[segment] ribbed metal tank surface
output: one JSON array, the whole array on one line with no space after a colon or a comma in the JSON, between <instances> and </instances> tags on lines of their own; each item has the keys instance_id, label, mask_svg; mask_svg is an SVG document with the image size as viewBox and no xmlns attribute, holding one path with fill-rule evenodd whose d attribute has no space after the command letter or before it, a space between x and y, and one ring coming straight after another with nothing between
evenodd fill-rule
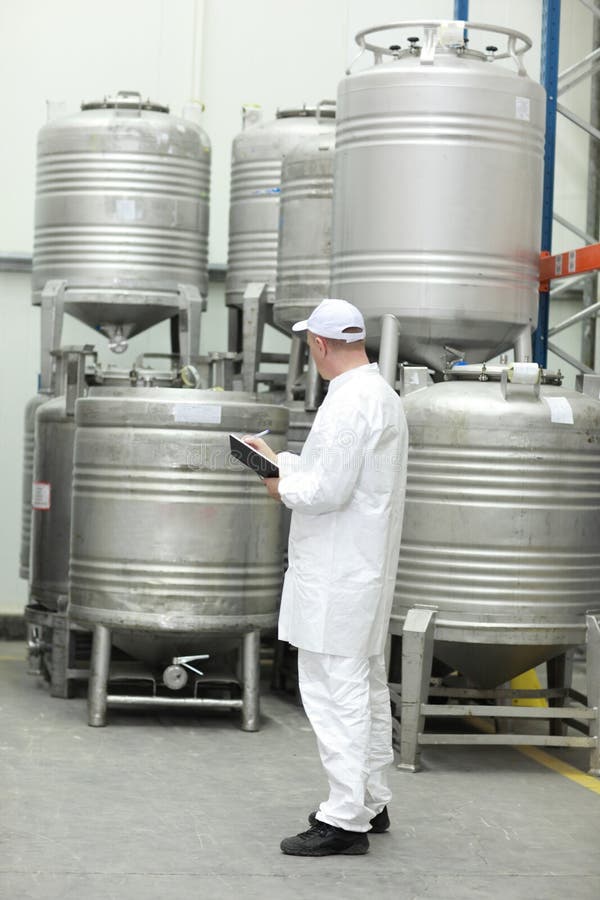
<instances>
[{"instance_id":1,"label":"ribbed metal tank surface","mask_svg":"<svg viewBox=\"0 0 600 900\"><path fill-rule=\"evenodd\" d=\"M134 335L176 312L178 284L191 284L206 296L210 169L210 142L204 131L194 122L168 114L168 108L119 95L99 103L85 104L79 113L50 121L38 134L37 177L33 266L33 302L39 304L43 287L48 279L66 279L68 312L95 328L106 324L120 325L125 337Z\"/></svg>"},{"instance_id":2,"label":"ribbed metal tank surface","mask_svg":"<svg viewBox=\"0 0 600 900\"><path fill-rule=\"evenodd\" d=\"M545 113L545 93L540 85L480 52L437 45L432 59L418 49L408 50L342 80L338 91L335 163L331 294L354 302L365 314L370 343L378 344L381 316L390 313L400 318L400 358L442 370L450 347L465 353L471 362L481 362L513 346L522 330L537 320Z\"/></svg>"},{"instance_id":3,"label":"ribbed metal tank surface","mask_svg":"<svg viewBox=\"0 0 600 900\"><path fill-rule=\"evenodd\" d=\"M276 623L282 578L281 506L271 501L258 477L229 456L229 433L255 433L269 427L271 444L276 451L284 448L289 413L284 408L261 402L252 394L206 390L92 389L88 397L77 401L70 581L70 616L81 623L99 623L115 629L170 632L236 632L252 627L272 627Z\"/></svg>"},{"instance_id":4,"label":"ribbed metal tank surface","mask_svg":"<svg viewBox=\"0 0 600 900\"><path fill-rule=\"evenodd\" d=\"M287 448L290 452L300 455L315 418L316 412L305 410L304 401L289 401L284 405L289 411L289 419ZM283 527L285 560L286 568L288 559L288 543L292 512L282 504Z\"/></svg>"},{"instance_id":5,"label":"ribbed metal tank surface","mask_svg":"<svg viewBox=\"0 0 600 900\"><path fill-rule=\"evenodd\" d=\"M585 640L585 612L600 605L600 402L561 387L543 386L538 399L528 385L510 385L505 400L499 382L473 382L445 382L403 398L410 434L407 494L398 577L392 617L397 626L415 604L438 608L436 655L483 686L495 686Z\"/></svg>"},{"instance_id":6,"label":"ribbed metal tank surface","mask_svg":"<svg viewBox=\"0 0 600 900\"><path fill-rule=\"evenodd\" d=\"M22 579L29 579L31 528L32 506L32 490L34 459L35 433L35 418L38 408L50 399L49 394L40 393L29 400L25 408L24 421L22 497L21 541L20 550L20 563L19 574Z\"/></svg>"},{"instance_id":7,"label":"ribbed metal tank surface","mask_svg":"<svg viewBox=\"0 0 600 900\"><path fill-rule=\"evenodd\" d=\"M246 128L233 140L232 155L228 263L226 282L226 303L241 308L246 285L251 282L266 282L269 286L269 300L273 302L276 283L282 159L303 140L318 133L324 119L333 117L334 111L330 108L321 108L317 119L317 107L305 107L298 109L279 109L275 121L253 125L253 110L245 111Z\"/></svg>"},{"instance_id":8,"label":"ribbed metal tank surface","mask_svg":"<svg viewBox=\"0 0 600 900\"><path fill-rule=\"evenodd\" d=\"M331 120L322 120L319 133L302 142L283 159L281 181L279 239L274 314L276 323L290 330L294 323L307 317L323 298L328 296L331 270L331 235L333 192L333 158L335 142L335 123Z\"/></svg>"},{"instance_id":9,"label":"ribbed metal tank surface","mask_svg":"<svg viewBox=\"0 0 600 900\"><path fill-rule=\"evenodd\" d=\"M50 400L37 410L35 418L35 441L33 475L33 483L39 487L40 495L32 509L31 520L30 593L31 600L51 610L66 607L68 592L69 550L71 519L71 498L73 455L75 428L73 416L67 414L65 396L60 396Z\"/></svg>"}]
</instances>

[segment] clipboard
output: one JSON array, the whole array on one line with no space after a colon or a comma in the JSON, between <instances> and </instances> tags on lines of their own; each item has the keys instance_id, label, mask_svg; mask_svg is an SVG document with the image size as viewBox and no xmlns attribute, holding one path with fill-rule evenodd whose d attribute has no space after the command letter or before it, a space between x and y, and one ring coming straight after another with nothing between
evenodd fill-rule
<instances>
[{"instance_id":1,"label":"clipboard","mask_svg":"<svg viewBox=\"0 0 600 900\"><path fill-rule=\"evenodd\" d=\"M268 458L254 449L239 438L232 434L229 434L231 455L253 471L262 478L274 478L279 477L279 468Z\"/></svg>"}]
</instances>

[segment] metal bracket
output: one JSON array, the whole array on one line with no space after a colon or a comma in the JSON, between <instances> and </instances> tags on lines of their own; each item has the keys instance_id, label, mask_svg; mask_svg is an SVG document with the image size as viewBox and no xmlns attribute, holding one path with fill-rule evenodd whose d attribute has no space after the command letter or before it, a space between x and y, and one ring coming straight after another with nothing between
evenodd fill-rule
<instances>
[{"instance_id":1,"label":"metal bracket","mask_svg":"<svg viewBox=\"0 0 600 900\"><path fill-rule=\"evenodd\" d=\"M268 284L252 282L247 285L243 298L243 351L242 372L243 390L252 393L256 390L256 376L260 364L266 313Z\"/></svg>"},{"instance_id":2,"label":"metal bracket","mask_svg":"<svg viewBox=\"0 0 600 900\"><path fill-rule=\"evenodd\" d=\"M64 315L65 295L67 284L67 280L48 280L44 286L41 297L41 360L40 391L52 392L54 377L54 362L51 354L60 347Z\"/></svg>"}]
</instances>

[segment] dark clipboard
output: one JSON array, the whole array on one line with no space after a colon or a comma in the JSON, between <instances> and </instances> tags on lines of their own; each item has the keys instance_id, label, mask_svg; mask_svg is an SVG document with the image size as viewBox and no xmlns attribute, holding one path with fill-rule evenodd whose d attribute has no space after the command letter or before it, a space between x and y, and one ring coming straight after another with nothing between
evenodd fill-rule
<instances>
[{"instance_id":1,"label":"dark clipboard","mask_svg":"<svg viewBox=\"0 0 600 900\"><path fill-rule=\"evenodd\" d=\"M231 455L252 470L262 478L275 478L279 477L279 469L271 460L251 447L233 434L229 434Z\"/></svg>"}]
</instances>

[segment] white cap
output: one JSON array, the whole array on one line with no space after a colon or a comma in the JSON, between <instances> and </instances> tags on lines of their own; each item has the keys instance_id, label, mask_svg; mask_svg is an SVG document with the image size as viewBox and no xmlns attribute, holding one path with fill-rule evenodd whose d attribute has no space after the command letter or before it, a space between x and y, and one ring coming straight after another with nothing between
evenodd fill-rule
<instances>
[{"instance_id":1,"label":"white cap","mask_svg":"<svg viewBox=\"0 0 600 900\"><path fill-rule=\"evenodd\" d=\"M363 340L366 335L364 320L360 310L352 304L342 299L327 298L322 301L313 311L307 320L300 321L292 326L292 330L296 332L308 330L321 337L343 340L349 343ZM360 328L360 332L348 333L343 332L348 328Z\"/></svg>"}]
</instances>

